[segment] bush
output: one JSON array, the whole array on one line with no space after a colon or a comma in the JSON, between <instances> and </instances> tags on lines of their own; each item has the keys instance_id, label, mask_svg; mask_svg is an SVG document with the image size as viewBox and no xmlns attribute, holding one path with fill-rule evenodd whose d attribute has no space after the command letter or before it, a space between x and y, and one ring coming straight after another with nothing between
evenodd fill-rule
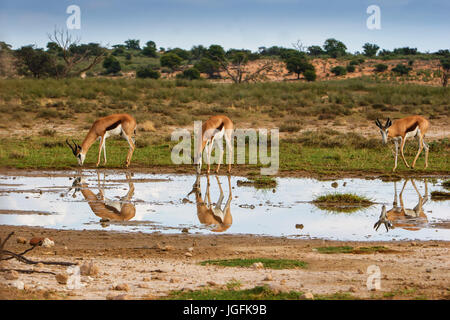
<instances>
[{"instance_id":1,"label":"bush","mask_svg":"<svg viewBox=\"0 0 450 320\"><path fill-rule=\"evenodd\" d=\"M137 78L147 78L156 79L160 78L161 75L159 71L153 70L148 66L147 67L141 68L137 70L136 75Z\"/></svg>"},{"instance_id":2,"label":"bush","mask_svg":"<svg viewBox=\"0 0 450 320\"><path fill-rule=\"evenodd\" d=\"M110 55L104 60L103 65L103 66L106 70L106 74L114 74L119 72L120 70L121 72L121 67L120 63L114 56Z\"/></svg>"},{"instance_id":3,"label":"bush","mask_svg":"<svg viewBox=\"0 0 450 320\"><path fill-rule=\"evenodd\" d=\"M383 72L387 70L388 68L389 67L385 64L379 64L375 65L375 72Z\"/></svg>"},{"instance_id":4,"label":"bush","mask_svg":"<svg viewBox=\"0 0 450 320\"><path fill-rule=\"evenodd\" d=\"M347 73L346 69L344 67L340 66L335 66L337 67L333 67L330 71L337 76L344 75Z\"/></svg>"},{"instance_id":5,"label":"bush","mask_svg":"<svg viewBox=\"0 0 450 320\"><path fill-rule=\"evenodd\" d=\"M346 66L346 71L350 73L354 72L355 71L355 67L354 65L350 65L350 64Z\"/></svg>"},{"instance_id":6,"label":"bush","mask_svg":"<svg viewBox=\"0 0 450 320\"><path fill-rule=\"evenodd\" d=\"M177 75L178 78L188 79L191 80L200 79L200 72L194 67L192 68L191 68L184 70L182 74Z\"/></svg>"},{"instance_id":7,"label":"bush","mask_svg":"<svg viewBox=\"0 0 450 320\"><path fill-rule=\"evenodd\" d=\"M402 64L397 64L397 66L392 69L392 71L399 74L400 75L408 75L412 68Z\"/></svg>"},{"instance_id":8,"label":"bush","mask_svg":"<svg viewBox=\"0 0 450 320\"><path fill-rule=\"evenodd\" d=\"M176 54L170 52L163 55L160 60L161 66L171 68L169 69L174 70L178 68L181 64L183 60L183 59Z\"/></svg>"},{"instance_id":9,"label":"bush","mask_svg":"<svg viewBox=\"0 0 450 320\"><path fill-rule=\"evenodd\" d=\"M202 73L206 73L207 74L209 78L211 78L215 77L215 75L219 73L220 69L219 63L218 62L206 57L203 57L193 66Z\"/></svg>"},{"instance_id":10,"label":"bush","mask_svg":"<svg viewBox=\"0 0 450 320\"><path fill-rule=\"evenodd\" d=\"M287 68L289 72L298 74L297 75L297 79L299 79L301 74L302 74L308 70L310 70L314 71L314 66L308 62L305 56L297 55L291 55L290 57L286 59L286 68Z\"/></svg>"},{"instance_id":11,"label":"bush","mask_svg":"<svg viewBox=\"0 0 450 320\"><path fill-rule=\"evenodd\" d=\"M315 71L313 70L307 70L304 72L304 76L307 81L315 81L317 76L316 75Z\"/></svg>"}]
</instances>

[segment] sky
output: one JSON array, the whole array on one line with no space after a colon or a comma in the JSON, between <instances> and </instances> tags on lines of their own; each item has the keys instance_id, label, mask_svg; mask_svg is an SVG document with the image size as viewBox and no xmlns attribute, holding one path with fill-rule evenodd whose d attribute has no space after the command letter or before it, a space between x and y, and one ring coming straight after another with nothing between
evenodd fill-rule
<instances>
[{"instance_id":1,"label":"sky","mask_svg":"<svg viewBox=\"0 0 450 320\"><path fill-rule=\"evenodd\" d=\"M450 0L336 0L332 1L316 0L125 0L24 0L0 0L0 41L4 41L16 48L26 45L33 44L39 47L45 47L50 33L56 28L66 28L66 21L70 15L66 11L68 6L75 5L80 6L81 20L80 30L70 30L70 33L80 38L83 43L96 42L106 46L123 43L126 39L139 39L142 45L151 40L156 42L157 47L171 48L178 47L189 49L194 45L205 45L218 44L226 48L243 48L255 50L262 46L269 47L273 45L290 47L299 40L306 46L323 44L326 39L335 38L344 42L350 52L362 51L362 45L367 42L377 44L382 48L391 50L403 46L415 47L424 52L450 48ZM370 15L366 12L369 5L377 5L380 9L380 29L371 30L367 28L366 22Z\"/></svg>"}]
</instances>

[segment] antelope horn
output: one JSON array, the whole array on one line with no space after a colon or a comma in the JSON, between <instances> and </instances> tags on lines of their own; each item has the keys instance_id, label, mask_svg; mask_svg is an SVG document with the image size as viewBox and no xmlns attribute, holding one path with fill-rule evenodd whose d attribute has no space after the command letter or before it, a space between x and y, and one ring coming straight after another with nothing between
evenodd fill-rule
<instances>
[{"instance_id":1,"label":"antelope horn","mask_svg":"<svg viewBox=\"0 0 450 320\"><path fill-rule=\"evenodd\" d=\"M380 128L382 128L382 126L378 118L377 118L375 122L376 125Z\"/></svg>"},{"instance_id":2,"label":"antelope horn","mask_svg":"<svg viewBox=\"0 0 450 320\"><path fill-rule=\"evenodd\" d=\"M74 155L76 154L76 151L74 147L69 143L68 139L66 139L66 143L71 149Z\"/></svg>"}]
</instances>

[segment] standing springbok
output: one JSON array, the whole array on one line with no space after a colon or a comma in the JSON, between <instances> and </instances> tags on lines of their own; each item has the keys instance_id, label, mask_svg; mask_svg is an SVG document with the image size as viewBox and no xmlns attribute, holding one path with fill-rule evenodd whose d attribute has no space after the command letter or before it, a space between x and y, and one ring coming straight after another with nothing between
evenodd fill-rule
<instances>
[{"instance_id":1,"label":"standing springbok","mask_svg":"<svg viewBox=\"0 0 450 320\"><path fill-rule=\"evenodd\" d=\"M226 115L218 115L210 117L206 122L202 123L201 141L198 145L198 149L195 153L194 162L197 166L197 174L201 174L202 156L205 147L207 152L207 172L209 175L210 169L210 159L214 141L219 140L220 155L216 173L220 172L219 171L224 151L222 141L222 137L225 137L228 159L228 173L231 173L231 160L233 147L232 143L233 123Z\"/></svg>"},{"instance_id":2,"label":"standing springbok","mask_svg":"<svg viewBox=\"0 0 450 320\"><path fill-rule=\"evenodd\" d=\"M383 144L386 144L389 137L393 139L395 146L394 165L393 172L397 168L398 148L398 143L401 142L400 149L402 159L407 167L410 168L404 156L404 146L407 138L412 137L416 137L419 142L419 150L413 161L411 168L414 168L417 160L424 147L425 149L425 168L428 168L428 157L429 147L427 143L425 143L424 138L430 124L428 120L423 117L418 115L414 115L399 119L393 122L388 118L384 127L378 119L374 123L379 127L382 136Z\"/></svg>"},{"instance_id":3,"label":"standing springbok","mask_svg":"<svg viewBox=\"0 0 450 320\"><path fill-rule=\"evenodd\" d=\"M96 165L98 167L100 163L101 152L103 148L104 158L104 165L107 162L105 141L109 136L118 135L122 135L127 141L130 147L127 155L126 164L125 164L127 168L131 162L131 158L135 148L135 143L133 137L136 133L136 120L131 115L125 114L113 114L108 116L97 119L92 126L81 145L78 145L73 139L72 141L74 145L73 147L66 138L66 142L71 149L74 155L77 159L80 166L83 165L87 152L94 142L98 139L100 140L98 155L98 159Z\"/></svg>"}]
</instances>

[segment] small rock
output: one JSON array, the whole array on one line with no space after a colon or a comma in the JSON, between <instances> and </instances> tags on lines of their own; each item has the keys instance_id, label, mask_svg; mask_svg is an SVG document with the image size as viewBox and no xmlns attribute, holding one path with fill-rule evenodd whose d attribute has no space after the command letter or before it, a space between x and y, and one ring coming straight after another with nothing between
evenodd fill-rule
<instances>
[{"instance_id":1,"label":"small rock","mask_svg":"<svg viewBox=\"0 0 450 320\"><path fill-rule=\"evenodd\" d=\"M188 252L186 252L185 255L187 257L192 257L192 253Z\"/></svg>"},{"instance_id":2,"label":"small rock","mask_svg":"<svg viewBox=\"0 0 450 320\"><path fill-rule=\"evenodd\" d=\"M417 246L417 243L413 241L413 242L410 243L410 246Z\"/></svg>"},{"instance_id":3,"label":"small rock","mask_svg":"<svg viewBox=\"0 0 450 320\"><path fill-rule=\"evenodd\" d=\"M358 269L357 272L359 274L364 274L364 272L360 269Z\"/></svg>"},{"instance_id":4,"label":"small rock","mask_svg":"<svg viewBox=\"0 0 450 320\"><path fill-rule=\"evenodd\" d=\"M213 281L207 281L207 284L210 286L217 286L217 283Z\"/></svg>"},{"instance_id":5,"label":"small rock","mask_svg":"<svg viewBox=\"0 0 450 320\"><path fill-rule=\"evenodd\" d=\"M56 281L60 284L67 284L68 279L68 275L64 273L60 273L55 275Z\"/></svg>"},{"instance_id":6,"label":"small rock","mask_svg":"<svg viewBox=\"0 0 450 320\"><path fill-rule=\"evenodd\" d=\"M130 289L128 284L126 283L121 283L123 284L119 284L113 287L113 290L120 291L129 291Z\"/></svg>"},{"instance_id":7,"label":"small rock","mask_svg":"<svg viewBox=\"0 0 450 320\"><path fill-rule=\"evenodd\" d=\"M188 252L193 252L194 248L193 247L189 247L191 248L188 248Z\"/></svg>"},{"instance_id":8,"label":"small rock","mask_svg":"<svg viewBox=\"0 0 450 320\"><path fill-rule=\"evenodd\" d=\"M17 271L13 270L12 270L8 272L4 275L4 278L7 280L15 280L19 279L19 273Z\"/></svg>"},{"instance_id":9,"label":"small rock","mask_svg":"<svg viewBox=\"0 0 450 320\"><path fill-rule=\"evenodd\" d=\"M175 248L173 246L169 245L165 246L161 249L164 251L173 251Z\"/></svg>"},{"instance_id":10,"label":"small rock","mask_svg":"<svg viewBox=\"0 0 450 320\"><path fill-rule=\"evenodd\" d=\"M93 262L95 261L89 261L91 262L86 262L80 267L80 271L81 275L88 276L97 276L99 273L99 267Z\"/></svg>"},{"instance_id":11,"label":"small rock","mask_svg":"<svg viewBox=\"0 0 450 320\"><path fill-rule=\"evenodd\" d=\"M336 182L334 182L330 185L334 188L337 188L338 187L338 183Z\"/></svg>"},{"instance_id":12,"label":"small rock","mask_svg":"<svg viewBox=\"0 0 450 320\"><path fill-rule=\"evenodd\" d=\"M183 228L182 231L182 233L189 233L189 229L185 228Z\"/></svg>"},{"instance_id":13,"label":"small rock","mask_svg":"<svg viewBox=\"0 0 450 320\"><path fill-rule=\"evenodd\" d=\"M139 289L140 288L144 288L147 289L151 287L146 283L141 283L137 285Z\"/></svg>"},{"instance_id":14,"label":"small rock","mask_svg":"<svg viewBox=\"0 0 450 320\"><path fill-rule=\"evenodd\" d=\"M264 281L272 281L273 279L272 275L270 274L266 275L266 277L264 279Z\"/></svg>"},{"instance_id":15,"label":"small rock","mask_svg":"<svg viewBox=\"0 0 450 320\"><path fill-rule=\"evenodd\" d=\"M263 269L264 267L263 263L259 262L254 262L256 263L252 264L252 268L255 269Z\"/></svg>"},{"instance_id":16,"label":"small rock","mask_svg":"<svg viewBox=\"0 0 450 320\"><path fill-rule=\"evenodd\" d=\"M274 294L278 294L283 292L287 292L288 291L284 286L273 284L269 284L268 287Z\"/></svg>"},{"instance_id":17,"label":"small rock","mask_svg":"<svg viewBox=\"0 0 450 320\"><path fill-rule=\"evenodd\" d=\"M19 290L24 290L25 286L24 282L19 280L14 280L16 281L13 281L10 285L15 288Z\"/></svg>"},{"instance_id":18,"label":"small rock","mask_svg":"<svg viewBox=\"0 0 450 320\"><path fill-rule=\"evenodd\" d=\"M33 246L40 245L41 243L44 239L45 238L39 237L33 237L35 238L30 239L29 244Z\"/></svg>"},{"instance_id":19,"label":"small rock","mask_svg":"<svg viewBox=\"0 0 450 320\"><path fill-rule=\"evenodd\" d=\"M44 238L44 240L43 240L41 245L46 248L49 248L54 246L55 245L54 241L53 241L48 238Z\"/></svg>"},{"instance_id":20,"label":"small rock","mask_svg":"<svg viewBox=\"0 0 450 320\"><path fill-rule=\"evenodd\" d=\"M144 277L143 276L142 281L151 281L151 278L149 277Z\"/></svg>"},{"instance_id":21,"label":"small rock","mask_svg":"<svg viewBox=\"0 0 450 320\"><path fill-rule=\"evenodd\" d=\"M427 268L426 271L427 273L431 273L433 271L429 268Z\"/></svg>"},{"instance_id":22,"label":"small rock","mask_svg":"<svg viewBox=\"0 0 450 320\"><path fill-rule=\"evenodd\" d=\"M295 227L297 229L303 229L304 227L304 225L302 224L296 224Z\"/></svg>"},{"instance_id":23,"label":"small rock","mask_svg":"<svg viewBox=\"0 0 450 320\"><path fill-rule=\"evenodd\" d=\"M352 287L349 288L349 292L355 293L356 292L356 288L352 286Z\"/></svg>"},{"instance_id":24,"label":"small rock","mask_svg":"<svg viewBox=\"0 0 450 320\"><path fill-rule=\"evenodd\" d=\"M16 239L17 243L21 244L25 244L27 243L27 239L23 237L19 237Z\"/></svg>"},{"instance_id":25,"label":"small rock","mask_svg":"<svg viewBox=\"0 0 450 320\"><path fill-rule=\"evenodd\" d=\"M180 282L178 280L174 278L170 278L169 282L171 283L175 283Z\"/></svg>"},{"instance_id":26,"label":"small rock","mask_svg":"<svg viewBox=\"0 0 450 320\"><path fill-rule=\"evenodd\" d=\"M299 298L303 299L312 300L314 299L314 295L312 293L308 292L304 294Z\"/></svg>"}]
</instances>

